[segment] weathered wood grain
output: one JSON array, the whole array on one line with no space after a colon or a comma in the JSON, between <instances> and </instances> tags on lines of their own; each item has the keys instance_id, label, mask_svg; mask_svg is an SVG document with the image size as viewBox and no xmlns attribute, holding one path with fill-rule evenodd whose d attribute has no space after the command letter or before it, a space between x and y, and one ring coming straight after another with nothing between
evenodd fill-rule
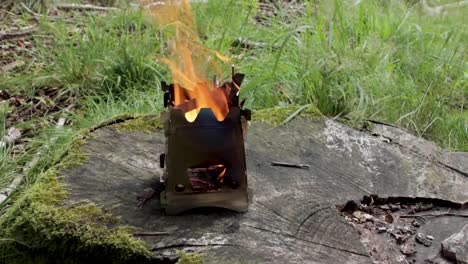
<instances>
[{"instance_id":1,"label":"weathered wood grain","mask_svg":"<svg viewBox=\"0 0 468 264\"><path fill-rule=\"evenodd\" d=\"M87 199L109 208L127 224L141 228L142 232L168 232L168 235L139 237L149 243L154 251L163 256L173 256L176 250L182 249L206 252L208 263L371 263L368 253L361 243L357 232L340 216L334 206L372 193L382 196L412 196L435 197L457 201L468 200L468 179L459 173L396 145L385 143L381 138L351 129L346 126L331 120L298 118L283 126L275 129L265 124L255 123L250 128L246 143L249 183L254 193L254 200L248 212L244 214L222 211L195 211L179 216L166 216L161 213L157 200L151 200L142 208L138 208L136 197L148 188L157 188L158 180L162 172L158 165L159 155L164 149L164 138L160 130L150 134L139 132L119 132L112 128L102 128L95 131L93 136L82 148L90 157L83 165L66 171L64 180L70 190L70 199L76 200ZM270 166L272 160L311 165L310 170Z\"/></svg>"}]
</instances>

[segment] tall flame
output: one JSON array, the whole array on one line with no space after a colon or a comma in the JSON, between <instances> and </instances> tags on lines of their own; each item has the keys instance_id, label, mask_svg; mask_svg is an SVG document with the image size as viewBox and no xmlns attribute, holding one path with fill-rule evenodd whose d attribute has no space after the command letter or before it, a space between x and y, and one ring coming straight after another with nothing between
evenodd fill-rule
<instances>
[{"instance_id":1,"label":"tall flame","mask_svg":"<svg viewBox=\"0 0 468 264\"><path fill-rule=\"evenodd\" d=\"M146 5L149 13L156 23L162 26L173 34L168 44L169 55L163 58L158 58L159 61L169 66L172 76L174 84L174 99L175 106L184 109L181 105L190 103L195 104L195 108L185 111L185 116L187 120L191 122L195 120L201 108L211 108L211 109L218 121L223 121L229 110L226 93L221 89L217 89L212 79L209 78L209 74L220 76L220 68L216 61L216 57L225 63L230 59L215 51L210 50L203 46L201 42L197 31L194 17L188 0L165 0Z\"/></svg>"}]
</instances>

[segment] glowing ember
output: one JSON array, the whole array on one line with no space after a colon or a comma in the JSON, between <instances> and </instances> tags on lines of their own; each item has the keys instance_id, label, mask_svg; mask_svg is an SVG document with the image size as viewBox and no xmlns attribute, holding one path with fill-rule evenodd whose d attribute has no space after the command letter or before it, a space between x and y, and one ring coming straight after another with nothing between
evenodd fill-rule
<instances>
[{"instance_id":1,"label":"glowing ember","mask_svg":"<svg viewBox=\"0 0 468 264\"><path fill-rule=\"evenodd\" d=\"M189 122L193 122L202 108L210 108L218 121L223 121L229 111L226 90L217 88L209 76L221 76L221 72L219 66L215 60L217 58L226 63L229 59L215 51L209 50L203 46L198 36L194 18L188 0L168 0L160 2L156 5L150 5L149 12L157 23L172 33L168 44L169 56L157 59L170 67L174 84L174 106L183 110L186 118ZM185 104L194 104L194 107L189 108L182 106Z\"/></svg>"},{"instance_id":2,"label":"glowing ember","mask_svg":"<svg viewBox=\"0 0 468 264\"><path fill-rule=\"evenodd\" d=\"M206 168L191 168L187 170L192 186L192 188L198 191L210 191L219 190L221 187L221 185L224 181L224 177L226 173L226 167L223 165L212 165Z\"/></svg>"}]
</instances>

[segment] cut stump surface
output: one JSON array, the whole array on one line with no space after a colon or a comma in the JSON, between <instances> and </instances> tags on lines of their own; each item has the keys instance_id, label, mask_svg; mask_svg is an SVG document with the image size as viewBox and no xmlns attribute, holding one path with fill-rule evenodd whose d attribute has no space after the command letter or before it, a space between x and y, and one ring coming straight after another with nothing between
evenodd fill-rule
<instances>
[{"instance_id":1,"label":"cut stump surface","mask_svg":"<svg viewBox=\"0 0 468 264\"><path fill-rule=\"evenodd\" d=\"M147 232L167 232L167 235L141 236L158 255L170 258L175 255L175 250L189 250L207 253L206 263L372 263L368 253L355 230L336 210L335 205L370 194L384 196L435 197L460 202L468 201L468 177L425 155L401 145L389 143L386 138L355 130L335 121L324 119L298 118L283 126L275 128L263 123L252 123L245 142L249 187L253 189L254 197L248 212L243 214L223 211L192 212L177 216L166 216L161 212L158 199L152 199L142 208L138 208L137 196L149 188L155 188L162 173L159 164L159 154L164 152L164 137L161 130L153 133L135 132L120 132L114 128L106 127L96 130L82 149L89 157L84 164L66 171L64 177L72 200L89 200L109 209L125 223ZM310 169L302 169L270 166L271 160L310 165Z\"/></svg>"}]
</instances>

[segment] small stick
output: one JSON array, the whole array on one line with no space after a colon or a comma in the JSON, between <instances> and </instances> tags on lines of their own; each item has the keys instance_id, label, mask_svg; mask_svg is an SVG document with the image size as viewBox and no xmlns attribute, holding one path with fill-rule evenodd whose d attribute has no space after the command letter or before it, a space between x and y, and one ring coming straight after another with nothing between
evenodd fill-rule
<instances>
[{"instance_id":1,"label":"small stick","mask_svg":"<svg viewBox=\"0 0 468 264\"><path fill-rule=\"evenodd\" d=\"M281 124L276 127L278 127L282 126L290 121L298 115L305 109L310 106L311 106L311 104L307 104L302 106L301 107L286 118Z\"/></svg>"},{"instance_id":2,"label":"small stick","mask_svg":"<svg viewBox=\"0 0 468 264\"><path fill-rule=\"evenodd\" d=\"M30 169L34 168L43 156L45 151L58 140L58 136L52 137L49 143L42 146L30 162L28 162L21 172L16 175L11 182L9 186L0 191L0 207L16 189L22 182L25 176ZM59 131L62 129L66 122L65 118L61 117L57 122L56 127Z\"/></svg>"},{"instance_id":3,"label":"small stick","mask_svg":"<svg viewBox=\"0 0 468 264\"><path fill-rule=\"evenodd\" d=\"M300 168L309 169L310 167L310 165L304 164L295 164L284 162L271 161L271 166L278 166L285 167L296 168Z\"/></svg>"},{"instance_id":4,"label":"small stick","mask_svg":"<svg viewBox=\"0 0 468 264\"><path fill-rule=\"evenodd\" d=\"M107 7L97 6L88 4L84 4L64 3L59 3L54 6L58 8L58 9L65 10L75 10L94 11L114 11L119 10L118 8L114 7Z\"/></svg>"},{"instance_id":5,"label":"small stick","mask_svg":"<svg viewBox=\"0 0 468 264\"><path fill-rule=\"evenodd\" d=\"M464 217L468 218L468 215L463 214L447 213L441 213L439 214L427 214L409 215L400 215L401 218L410 218L427 217L434 217L449 216L460 217Z\"/></svg>"},{"instance_id":6,"label":"small stick","mask_svg":"<svg viewBox=\"0 0 468 264\"><path fill-rule=\"evenodd\" d=\"M22 3L20 3L25 10L32 15L37 20L40 18L46 18L52 21L56 21L61 19L60 17L56 17L40 14L35 12L30 9L25 5ZM62 19L66 22L73 22L73 20L69 19ZM35 37L51 37L49 36L45 36L35 35Z\"/></svg>"},{"instance_id":7,"label":"small stick","mask_svg":"<svg viewBox=\"0 0 468 264\"><path fill-rule=\"evenodd\" d=\"M152 190L151 191L143 196L139 197L138 196L139 203L137 205L138 208L143 208L143 207L149 200L155 196L156 192L157 191Z\"/></svg>"},{"instance_id":8,"label":"small stick","mask_svg":"<svg viewBox=\"0 0 468 264\"><path fill-rule=\"evenodd\" d=\"M16 32L9 32L1 34L0 35L0 41L3 40L14 39L24 37L28 35L30 35L37 30L37 28L33 26L29 26L24 28Z\"/></svg>"},{"instance_id":9,"label":"small stick","mask_svg":"<svg viewBox=\"0 0 468 264\"><path fill-rule=\"evenodd\" d=\"M23 3L20 3L21 6L29 13L36 17L41 17L44 15L35 12L33 11L29 8Z\"/></svg>"},{"instance_id":10,"label":"small stick","mask_svg":"<svg viewBox=\"0 0 468 264\"><path fill-rule=\"evenodd\" d=\"M135 236L154 236L169 235L169 232L138 232L133 234Z\"/></svg>"}]
</instances>

